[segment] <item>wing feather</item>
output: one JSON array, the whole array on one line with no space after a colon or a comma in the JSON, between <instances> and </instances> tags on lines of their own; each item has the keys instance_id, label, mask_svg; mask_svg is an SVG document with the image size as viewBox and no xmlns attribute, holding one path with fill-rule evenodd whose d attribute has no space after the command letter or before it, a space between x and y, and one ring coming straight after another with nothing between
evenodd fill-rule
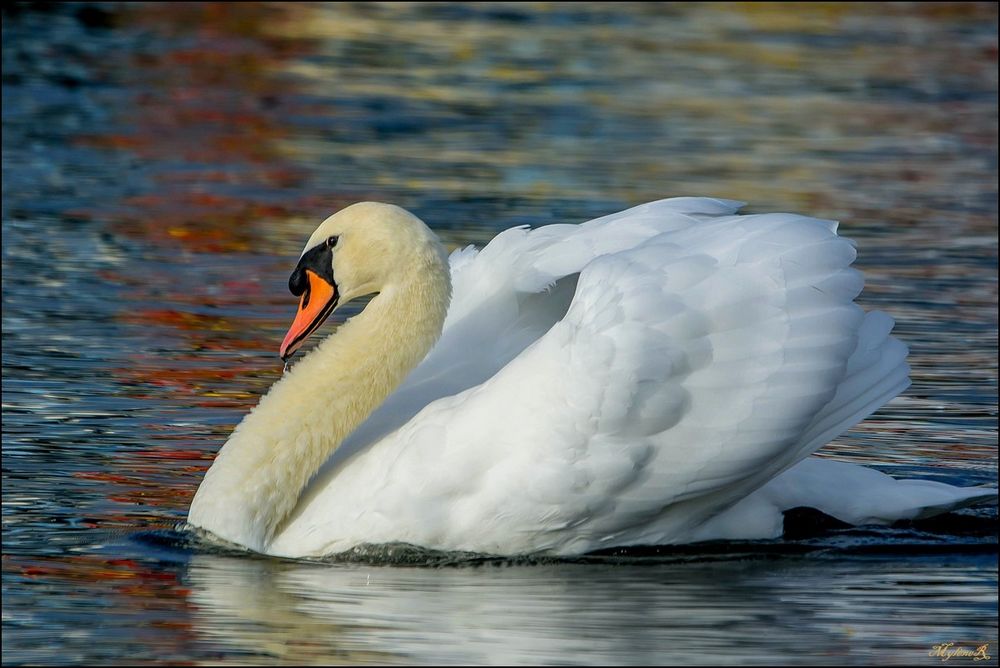
<instances>
[{"instance_id":1,"label":"wing feather","mask_svg":"<svg viewBox=\"0 0 1000 668\"><path fill-rule=\"evenodd\" d=\"M828 431L892 388L880 387L834 411L827 425L821 414L835 396L857 347L865 314L852 302L862 287L861 275L849 267L855 256L853 243L836 236L833 223L788 214L708 218L653 235L629 248L595 256L581 268L575 294L566 316L457 406L449 406L449 456L458 457L460 470L479 470L476 508L496 508L531 537L526 542L556 550L578 551L590 540L592 548L634 530L636 540L663 542L683 540L702 523L810 453L808 436ZM503 457L483 462L462 461L462 444L482 433L484 424ZM537 267L555 266L541 253ZM557 254L562 250L556 241L545 250ZM495 416L498 404L504 407L501 421Z\"/></svg>"}]
</instances>

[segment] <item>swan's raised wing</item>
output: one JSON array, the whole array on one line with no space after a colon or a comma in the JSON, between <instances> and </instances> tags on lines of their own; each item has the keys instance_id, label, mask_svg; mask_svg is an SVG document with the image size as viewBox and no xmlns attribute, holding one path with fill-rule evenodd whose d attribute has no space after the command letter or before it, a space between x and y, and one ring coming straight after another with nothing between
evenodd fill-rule
<instances>
[{"instance_id":1,"label":"swan's raised wing","mask_svg":"<svg viewBox=\"0 0 1000 668\"><path fill-rule=\"evenodd\" d=\"M721 216L651 237L631 247L597 256L582 269L568 314L485 383L430 404L397 434L401 446L391 475L441 478L438 507L447 509L433 542L462 546L463 536L472 544L487 545L491 535L505 538L495 549L502 553L531 549L574 552L630 543L656 543L689 541L699 525L823 444L906 387L905 347L886 336L889 318L879 315L868 321L853 300L864 284L860 273L850 268L856 254L852 243L835 235L835 224L784 213L753 216ZM837 394L847 378L852 354L859 386ZM539 271L560 261L555 244L552 256L538 259ZM861 340L862 329L879 330Z\"/></svg>"}]
</instances>

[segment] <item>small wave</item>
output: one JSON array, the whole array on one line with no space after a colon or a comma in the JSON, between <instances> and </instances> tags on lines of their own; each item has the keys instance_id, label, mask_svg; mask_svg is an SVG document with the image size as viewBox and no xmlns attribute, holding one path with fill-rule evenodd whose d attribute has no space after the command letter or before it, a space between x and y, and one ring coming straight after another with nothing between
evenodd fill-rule
<instances>
[{"instance_id":1,"label":"small wave","mask_svg":"<svg viewBox=\"0 0 1000 668\"><path fill-rule=\"evenodd\" d=\"M511 556L461 551L434 550L406 543L363 544L343 552L316 558L280 559L284 561L331 564L357 564L427 568L472 567L517 567L559 564L602 564L659 565L665 563L774 559L804 557L840 558L895 555L926 556L945 554L996 554L998 550L998 520L996 512L972 512L952 513L926 520L898 522L889 527L851 527L817 511L803 508L786 513L786 534L782 539L749 541L718 541L681 545L646 545L611 548L576 556L533 554ZM210 533L182 522L172 527L135 532L131 538L161 553L184 559L194 552L265 559L272 558L223 540Z\"/></svg>"}]
</instances>

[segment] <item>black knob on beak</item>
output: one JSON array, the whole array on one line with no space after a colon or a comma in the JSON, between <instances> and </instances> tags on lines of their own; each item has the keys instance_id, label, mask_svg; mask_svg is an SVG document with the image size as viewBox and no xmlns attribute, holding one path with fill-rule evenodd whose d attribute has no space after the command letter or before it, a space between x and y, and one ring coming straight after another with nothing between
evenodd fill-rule
<instances>
[{"instance_id":1,"label":"black knob on beak","mask_svg":"<svg viewBox=\"0 0 1000 668\"><path fill-rule=\"evenodd\" d=\"M295 296L300 296L305 292L308 286L308 280L305 273L304 267L300 266L294 270L289 279L288 286L291 293Z\"/></svg>"}]
</instances>

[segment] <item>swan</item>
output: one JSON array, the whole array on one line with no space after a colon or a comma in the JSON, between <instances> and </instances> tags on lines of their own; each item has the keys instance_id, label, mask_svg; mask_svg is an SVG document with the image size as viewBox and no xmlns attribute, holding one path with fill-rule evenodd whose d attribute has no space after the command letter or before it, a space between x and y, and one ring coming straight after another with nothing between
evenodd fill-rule
<instances>
[{"instance_id":1,"label":"swan","mask_svg":"<svg viewBox=\"0 0 1000 668\"><path fill-rule=\"evenodd\" d=\"M203 479L189 508L188 525L251 551L282 557L321 557L368 544L401 542L432 549L485 553L574 555L609 547L780 537L784 509L808 505L853 525L923 517L995 498L997 490L894 478L860 466L809 456L908 387L907 347L890 335L894 322L884 312L865 312L853 302L863 285L853 242L839 236L834 222L785 213L740 215L741 202L709 198L674 198L652 202L581 224L507 229L481 250L466 248L447 255L434 233L417 217L398 206L371 202L356 203L327 218L310 237L288 282L299 308L279 351L286 362L334 310L353 299L373 295L366 307L289 368L231 434Z\"/></svg>"}]
</instances>

